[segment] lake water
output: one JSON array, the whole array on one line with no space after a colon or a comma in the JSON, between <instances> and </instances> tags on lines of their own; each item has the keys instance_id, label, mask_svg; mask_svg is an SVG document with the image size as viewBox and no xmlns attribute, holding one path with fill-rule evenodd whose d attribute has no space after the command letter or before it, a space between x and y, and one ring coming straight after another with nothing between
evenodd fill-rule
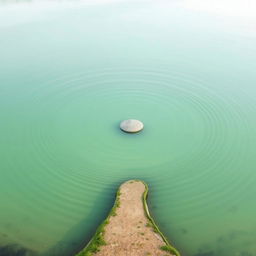
<instances>
[{"instance_id":1,"label":"lake water","mask_svg":"<svg viewBox=\"0 0 256 256\"><path fill-rule=\"evenodd\" d=\"M77 251L88 241L98 225L104 218L113 204L116 189L124 180L136 178L145 180L150 186L149 205L154 218L168 238L184 256L256 256L256 154L256 17L256 5L251 1L170 0L70 1L2 1L0 5L0 197L0 255L24 255L68 256ZM133 135L119 131L119 121L133 117L144 122L145 128L141 133Z\"/></svg>"}]
</instances>

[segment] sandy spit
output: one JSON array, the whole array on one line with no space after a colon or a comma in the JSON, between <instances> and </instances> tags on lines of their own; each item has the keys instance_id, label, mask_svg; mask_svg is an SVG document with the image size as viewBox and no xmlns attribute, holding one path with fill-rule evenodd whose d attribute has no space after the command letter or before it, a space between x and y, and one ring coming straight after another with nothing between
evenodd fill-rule
<instances>
[{"instance_id":1,"label":"sandy spit","mask_svg":"<svg viewBox=\"0 0 256 256\"><path fill-rule=\"evenodd\" d=\"M171 253L161 250L160 247L166 245L161 236L153 230L145 213L142 198L146 188L143 182L134 180L130 180L122 184L119 191L120 206L116 210L116 215L109 218L109 224L105 226L104 238L106 245L100 247L100 251L93 255L100 256L163 256L172 255Z\"/></svg>"}]
</instances>

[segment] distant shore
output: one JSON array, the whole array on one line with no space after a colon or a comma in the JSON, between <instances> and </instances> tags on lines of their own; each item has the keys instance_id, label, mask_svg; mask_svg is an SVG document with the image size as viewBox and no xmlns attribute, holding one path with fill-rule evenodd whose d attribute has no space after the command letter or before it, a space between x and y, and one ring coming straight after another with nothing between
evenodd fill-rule
<instances>
[{"instance_id":1,"label":"distant shore","mask_svg":"<svg viewBox=\"0 0 256 256\"><path fill-rule=\"evenodd\" d=\"M111 256L116 255L121 256L125 256L129 255L134 256L163 256L167 255L180 256L179 252L174 247L170 245L168 241L161 232L150 215L146 201L148 193L148 187L146 183L138 180L130 180L121 185L117 192L116 199L114 205L105 221L99 226L94 236L83 250L76 255L79 256L89 256L93 255L100 256Z\"/></svg>"}]
</instances>

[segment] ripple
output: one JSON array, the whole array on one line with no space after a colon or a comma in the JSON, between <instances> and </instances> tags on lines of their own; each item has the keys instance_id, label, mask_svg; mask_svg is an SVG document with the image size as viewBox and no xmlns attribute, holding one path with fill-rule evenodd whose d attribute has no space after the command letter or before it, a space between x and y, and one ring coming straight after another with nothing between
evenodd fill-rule
<instances>
[{"instance_id":1,"label":"ripple","mask_svg":"<svg viewBox=\"0 0 256 256\"><path fill-rule=\"evenodd\" d=\"M115 68L107 69L96 69L82 73L78 73L45 81L43 75L41 84L34 85L27 92L27 122L22 129L22 139L17 145L27 140L26 150L23 155L23 159L13 162L11 158L7 159L12 169L22 170L9 175L11 180L24 180L17 190L24 195L29 187L30 194L25 207L32 208L36 201L41 208L32 210L41 214L50 211L56 216L63 216L57 221L65 223L77 220L86 207L90 208L93 201L85 200L85 196L99 194L101 190L113 182L120 182L125 179L137 177L153 183L156 194L172 202L173 212L185 220L201 218L207 210L221 207L227 203L230 194L238 197L252 182L249 171L242 178L237 170L246 161L248 152L247 147L249 136L238 136L242 130L244 134L250 133L250 125L242 109L234 109L234 99L232 94L223 96L212 89L206 80L192 74L177 72L169 69ZM139 134L132 136L120 132L118 127L120 120L134 118L142 120L146 128ZM241 159L237 167L237 158ZM108 194L104 198L111 198ZM242 190L236 189L242 186Z\"/></svg>"},{"instance_id":2,"label":"ripple","mask_svg":"<svg viewBox=\"0 0 256 256\"><path fill-rule=\"evenodd\" d=\"M140 76L144 79L132 79L128 80L126 76L134 76L133 72L114 72L112 69L110 73L105 72L99 76L99 71L95 71L96 74L90 73L74 79L69 79L63 83L57 81L53 81L45 87L52 87L50 92L46 89L47 93L42 95L40 91L34 95L40 96L39 103L41 113L50 107L53 113L50 120L50 124L55 125L57 119L59 114L63 114L63 118L58 125L61 127L65 121L69 122L72 117L67 114L73 114L72 110L79 112L81 107L90 108L97 114L101 113L99 102L102 101L107 107L112 104L118 107L122 101L127 101L126 106L137 104L143 107L152 107L165 109L167 117L171 116L171 110L183 112L187 111L186 119L190 116L196 120L189 120L194 129L199 128L205 133L204 136L207 136L206 141L202 142L206 148L206 151L212 150L211 155L214 155L215 144L220 142L216 138L216 128L220 132L224 133L227 129L225 122L229 122L233 115L229 116L228 118L221 113L222 106L218 106L223 100L215 97L204 89L203 96L199 96L195 95L195 85L201 89L200 84L195 84L190 81L190 90L180 89L176 83L184 83L184 80L173 81L171 75L166 82L166 77L159 79L160 73L154 76L151 71L145 72L136 72L135 75ZM100 136L96 141L93 136L88 136L87 139L90 144L90 150L95 153L98 149L102 150L104 155L109 153L110 157L114 152L120 154L119 150L122 144L109 145L110 141L106 141ZM39 146L43 148L49 146L49 144L44 145L45 142L54 140L54 138L42 138L42 140L38 140L38 133L35 137L36 143L41 143ZM89 127L91 132L95 125L100 129L100 124L96 122L97 117L90 115L90 120L94 123ZM171 93L178 97L183 101L173 100L171 103ZM125 73L125 79L114 79L116 73L118 77ZM162 86L167 94L165 95L161 92L156 91ZM149 76L149 72L151 76L149 81L143 77ZM119 85L131 83L124 88ZM88 106L82 101L84 100L89 100ZM196 124L198 117L202 119L200 123ZM223 133L220 137L225 140ZM84 121L84 125L91 125ZM179 129L175 123L174 128ZM48 147L43 150L48 152ZM225 114L229 114L228 109ZM97 103L92 105L93 101ZM67 112L63 113L65 108ZM187 107L191 107L190 111ZM185 126L187 124L180 123ZM83 82L86 85L82 86ZM124 159L127 156L123 155ZM222 125L222 127L217 126Z\"/></svg>"}]
</instances>

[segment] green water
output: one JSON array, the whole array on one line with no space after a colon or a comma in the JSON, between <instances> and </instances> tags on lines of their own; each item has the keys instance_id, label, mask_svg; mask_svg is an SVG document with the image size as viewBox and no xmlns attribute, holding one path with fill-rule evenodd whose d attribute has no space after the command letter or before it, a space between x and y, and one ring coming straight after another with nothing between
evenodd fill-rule
<instances>
[{"instance_id":1,"label":"green water","mask_svg":"<svg viewBox=\"0 0 256 256\"><path fill-rule=\"evenodd\" d=\"M255 202L256 186L256 159L255 155L256 137L256 37L253 7L247 6L244 1L216 1L214 6L200 5L198 1L102 1L90 1L1 1L0 10L0 243L0 255L22 255L70 256L87 242L112 205L115 191L121 182L133 178L144 179L150 186L149 206L154 218L168 238L184 256L256 256L256 206ZM135 135L125 134L119 130L119 121L133 117L143 121L146 129ZM247 7L248 14L242 11Z\"/></svg>"}]
</instances>

